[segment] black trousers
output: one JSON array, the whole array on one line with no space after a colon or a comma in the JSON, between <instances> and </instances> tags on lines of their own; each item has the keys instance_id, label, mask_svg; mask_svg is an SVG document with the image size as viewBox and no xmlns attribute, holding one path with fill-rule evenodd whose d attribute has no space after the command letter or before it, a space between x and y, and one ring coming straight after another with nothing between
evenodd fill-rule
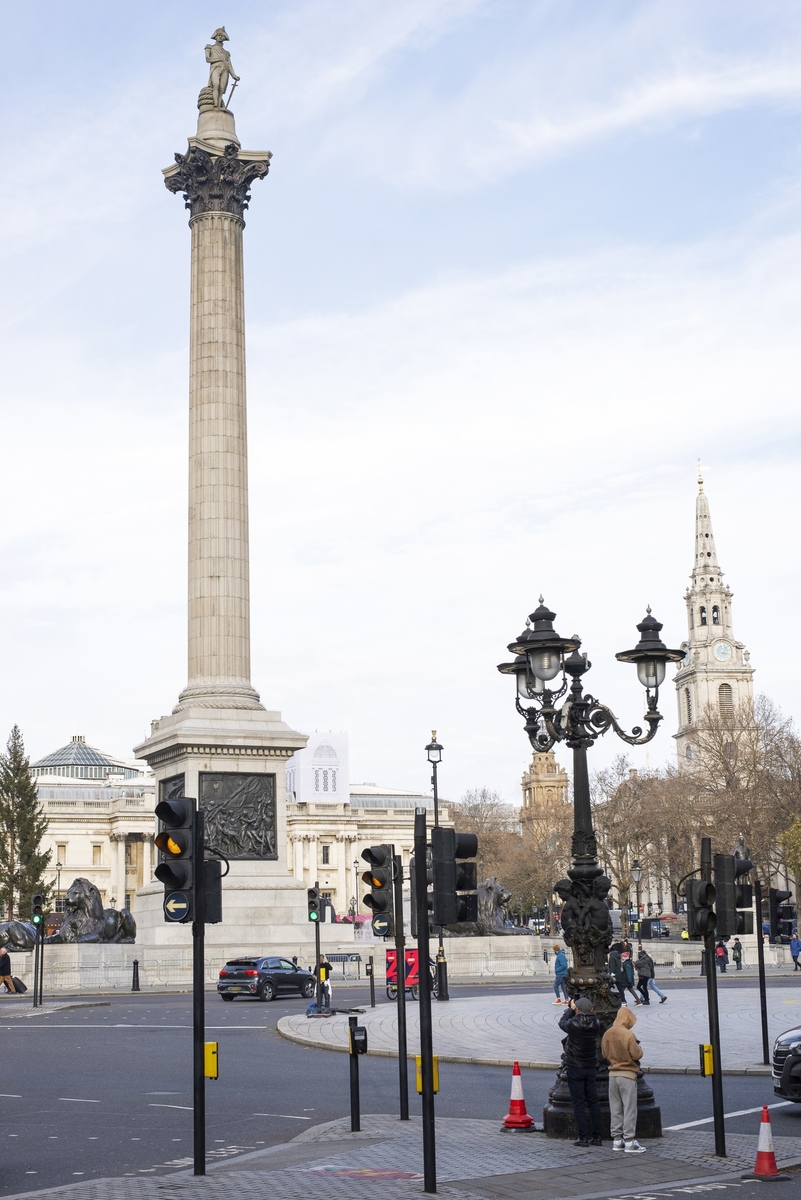
<instances>
[{"instance_id":1,"label":"black trousers","mask_svg":"<svg viewBox=\"0 0 801 1200\"><path fill-rule=\"evenodd\" d=\"M649 1005L650 1001L648 991L648 977L638 977L637 987L642 997L642 1002Z\"/></svg>"},{"instance_id":2,"label":"black trousers","mask_svg":"<svg viewBox=\"0 0 801 1200\"><path fill-rule=\"evenodd\" d=\"M596 1092L596 1079L597 1073L595 1068L582 1068L567 1066L567 1081L579 1138L586 1140L588 1136L587 1112L588 1112L593 1137L601 1137L601 1114Z\"/></svg>"}]
</instances>

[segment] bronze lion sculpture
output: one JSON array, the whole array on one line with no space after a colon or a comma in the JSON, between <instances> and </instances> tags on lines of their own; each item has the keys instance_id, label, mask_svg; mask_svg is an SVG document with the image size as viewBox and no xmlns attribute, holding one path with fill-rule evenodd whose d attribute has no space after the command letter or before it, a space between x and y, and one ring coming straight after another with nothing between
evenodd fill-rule
<instances>
[{"instance_id":1,"label":"bronze lion sculpture","mask_svg":"<svg viewBox=\"0 0 801 1200\"><path fill-rule=\"evenodd\" d=\"M63 920L59 930L45 939L46 943L135 943L136 923L129 910L104 909L98 888L87 879L80 877L75 879L66 894Z\"/></svg>"},{"instance_id":2,"label":"bronze lion sculpture","mask_svg":"<svg viewBox=\"0 0 801 1200\"><path fill-rule=\"evenodd\" d=\"M30 922L16 920L0 922L0 947L8 952L23 951L28 951L34 948L36 936L36 927Z\"/></svg>"},{"instance_id":3,"label":"bronze lion sculpture","mask_svg":"<svg viewBox=\"0 0 801 1200\"><path fill-rule=\"evenodd\" d=\"M523 927L515 927L509 923L508 906L512 894L494 877L489 877L478 884L476 891L478 902L478 918L476 922L462 923L457 926L445 926L446 932L450 937L467 936L486 936L490 935L513 936L517 935L530 936L531 931Z\"/></svg>"}]
</instances>

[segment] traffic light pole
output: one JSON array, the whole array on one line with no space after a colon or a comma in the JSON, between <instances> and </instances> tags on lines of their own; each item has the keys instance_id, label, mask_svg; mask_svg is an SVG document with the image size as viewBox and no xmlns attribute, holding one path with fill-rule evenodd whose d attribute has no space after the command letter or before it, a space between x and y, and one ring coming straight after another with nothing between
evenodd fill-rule
<instances>
[{"instance_id":1,"label":"traffic light pole","mask_svg":"<svg viewBox=\"0 0 801 1200\"><path fill-rule=\"evenodd\" d=\"M713 1063L712 1086L714 1133L715 1139L715 1156L726 1157L726 1150L719 1018L717 988L717 971L715 949L715 934L714 929L704 935L704 945L706 957L706 977L709 1031L709 1041L713 1049ZM701 878L709 883L713 882L711 839L701 838Z\"/></svg>"},{"instance_id":2,"label":"traffic light pole","mask_svg":"<svg viewBox=\"0 0 801 1200\"><path fill-rule=\"evenodd\" d=\"M755 916L757 939L758 968L763 1055L763 1064L767 1065L771 1063L766 994L766 984L762 919L762 886L757 874L754 884Z\"/></svg>"},{"instance_id":3,"label":"traffic light pole","mask_svg":"<svg viewBox=\"0 0 801 1200\"><path fill-rule=\"evenodd\" d=\"M195 815L193 853L195 909L192 927L193 943L193 1110L194 1132L194 1176L203 1176L206 1172L205 1064L205 985L204 954L205 930L204 825L204 814L199 807Z\"/></svg>"},{"instance_id":4,"label":"traffic light pole","mask_svg":"<svg viewBox=\"0 0 801 1200\"><path fill-rule=\"evenodd\" d=\"M436 1168L433 1058L429 929L427 897L427 857L426 808L416 808L414 833L416 907L417 915L419 974L419 1008L421 1053L424 1192L433 1194L437 1192ZM405 962L398 963L398 987L401 991L405 980L400 973L405 970Z\"/></svg>"},{"instance_id":5,"label":"traffic light pole","mask_svg":"<svg viewBox=\"0 0 801 1200\"><path fill-rule=\"evenodd\" d=\"M40 973L39 975L40 953L40 928L37 924L36 929L34 956L33 991L33 1008L39 1007L39 1001L38 994Z\"/></svg>"},{"instance_id":6,"label":"traffic light pole","mask_svg":"<svg viewBox=\"0 0 801 1200\"><path fill-rule=\"evenodd\" d=\"M39 953L39 986L38 993L40 1007L43 1003L43 985L44 963L44 949L45 927L43 920L38 928L40 948Z\"/></svg>"},{"instance_id":7,"label":"traffic light pole","mask_svg":"<svg viewBox=\"0 0 801 1200\"><path fill-rule=\"evenodd\" d=\"M408 1074L406 1006L405 971L405 940L403 914L403 900L402 896L403 876L402 858L398 855L393 855L394 869L393 873L394 913L397 983L397 1009L399 1076L399 1096L400 1120L409 1121ZM416 880L410 880L411 887L416 887ZM374 988L372 977L370 986Z\"/></svg>"},{"instance_id":8,"label":"traffic light pole","mask_svg":"<svg viewBox=\"0 0 801 1200\"><path fill-rule=\"evenodd\" d=\"M314 922L315 932L315 962L316 992L315 997L317 1014L321 1014L322 1008L323 984L320 964L321 952L320 928L319 913L318 920ZM319 882L315 881L315 888L319 888Z\"/></svg>"}]
</instances>

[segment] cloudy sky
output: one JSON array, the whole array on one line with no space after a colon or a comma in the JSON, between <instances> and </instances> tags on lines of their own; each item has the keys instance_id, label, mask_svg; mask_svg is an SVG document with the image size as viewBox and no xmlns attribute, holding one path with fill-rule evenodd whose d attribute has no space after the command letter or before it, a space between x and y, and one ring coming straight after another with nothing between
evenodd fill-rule
<instances>
[{"instance_id":1,"label":"cloudy sky","mask_svg":"<svg viewBox=\"0 0 801 1200\"><path fill-rule=\"evenodd\" d=\"M644 707L633 669L614 662L650 602L672 645L687 635L683 593L692 564L696 458L702 459L722 566L735 593L735 631L751 650L759 687L793 714L798 601L798 332L801 315L801 8L768 0L613 0L294 0L70 5L34 0L15 10L7 86L0 230L3 273L1 636L0 736L18 721L34 759L82 732L91 743L123 756L174 703L185 680L185 562L189 231L181 201L165 191L160 172L194 132L197 93L207 79L202 47L222 21L240 83L233 105L243 146L274 151L269 180L256 184L245 237L249 353L253 678L266 704L299 730L348 730L352 781L427 788L426 743L434 726L445 746L440 787L448 797L485 785L514 800L528 748L508 682L494 670L542 591L566 634L579 632L594 664L590 688L632 726ZM673 755L676 699L667 687L664 729L634 763L656 766ZM597 767L619 752L610 735L592 753Z\"/></svg>"}]
</instances>

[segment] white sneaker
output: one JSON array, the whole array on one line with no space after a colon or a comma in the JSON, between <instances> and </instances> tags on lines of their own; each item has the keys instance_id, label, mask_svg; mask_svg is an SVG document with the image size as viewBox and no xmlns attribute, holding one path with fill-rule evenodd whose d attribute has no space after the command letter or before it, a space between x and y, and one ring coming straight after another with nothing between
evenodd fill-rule
<instances>
[{"instance_id":1,"label":"white sneaker","mask_svg":"<svg viewBox=\"0 0 801 1200\"><path fill-rule=\"evenodd\" d=\"M612 1148L614 1150L624 1150L625 1143L623 1138L614 1138Z\"/></svg>"},{"instance_id":2,"label":"white sneaker","mask_svg":"<svg viewBox=\"0 0 801 1200\"><path fill-rule=\"evenodd\" d=\"M631 1141L625 1142L624 1149L625 1153L637 1154L646 1152L646 1148L641 1146L635 1139Z\"/></svg>"}]
</instances>

